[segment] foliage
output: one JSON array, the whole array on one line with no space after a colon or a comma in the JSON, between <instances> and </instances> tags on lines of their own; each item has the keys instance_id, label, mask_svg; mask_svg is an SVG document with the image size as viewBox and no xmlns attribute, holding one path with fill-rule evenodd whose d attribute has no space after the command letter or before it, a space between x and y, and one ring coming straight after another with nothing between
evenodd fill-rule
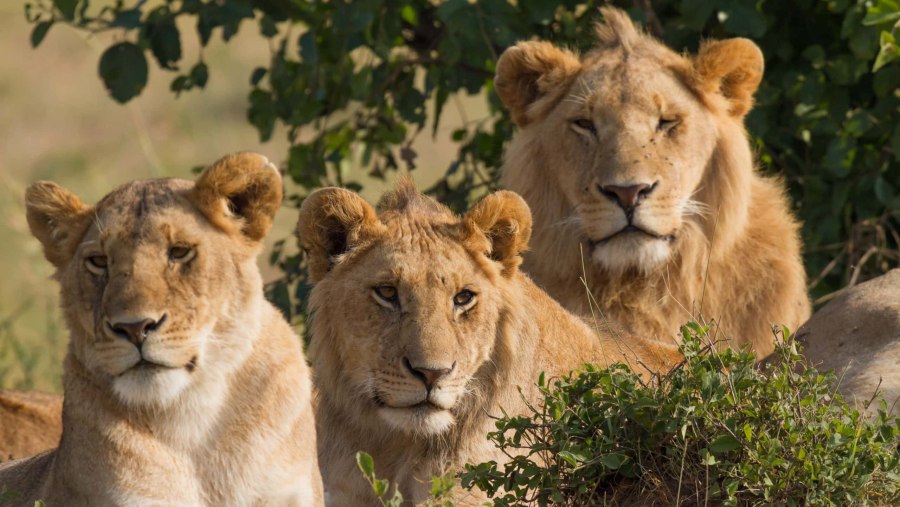
<instances>
[{"instance_id":1,"label":"foliage","mask_svg":"<svg viewBox=\"0 0 900 507\"><path fill-rule=\"evenodd\" d=\"M867 505L896 505L900 500L900 422L885 415L885 405L875 419L868 420L834 393L835 375L819 373L805 364L791 339L780 342L775 355L780 360L759 369L752 352L716 351L710 346L709 328L691 322L682 328L684 362L656 382L646 383L622 364L606 369L588 366L582 371L551 382L539 379L544 401L527 416L501 418L489 438L512 459L504 466L493 462L469 465L462 477L463 487L476 487L494 496L494 506L531 505L595 505L618 502L632 495L663 505Z\"/></svg>"},{"instance_id":2,"label":"foliage","mask_svg":"<svg viewBox=\"0 0 900 507\"><path fill-rule=\"evenodd\" d=\"M877 72L881 68L888 64L900 58L900 47L897 42L898 32L900 28L900 3L895 0L879 0L876 4L870 7L866 16L863 20L863 24L869 26L893 23L890 30L882 30L880 37L880 48L873 67L873 72Z\"/></svg>"},{"instance_id":3,"label":"foliage","mask_svg":"<svg viewBox=\"0 0 900 507\"><path fill-rule=\"evenodd\" d=\"M400 507L405 504L403 497L398 489L394 489L392 496L390 492L390 484L388 480L377 478L374 471L374 462L371 456L364 452L358 452L356 456L358 466L372 489L374 496L383 507ZM453 507L452 501L446 499L456 482L452 476L436 477L432 479L432 486L430 492L430 497L421 507Z\"/></svg>"},{"instance_id":4,"label":"foliage","mask_svg":"<svg viewBox=\"0 0 900 507\"><path fill-rule=\"evenodd\" d=\"M264 141L271 137L277 124L284 125L292 147L286 155L285 169L300 190L290 200L296 205L310 189L330 183L359 189L365 182L347 181L344 176L350 163L367 167L371 178L384 178L388 171L415 169L417 156L410 144L421 133L436 135L445 106L452 95L483 93L487 105L485 117L473 119L450 135L460 148L445 176L430 192L453 207L462 208L469 199L495 186L503 148L512 133L512 123L492 92L494 67L499 53L518 40L538 38L585 50L591 46L599 1L478 0L368 0L321 2L288 2L273 0L169 0L154 2L117 0L114 5L84 0L30 0L25 14L34 25L31 42L37 47L54 25L62 23L93 32L113 30L123 34L100 58L99 72L113 99L124 102L138 95L146 84L148 59L172 75L171 89L176 93L204 87L213 72L200 54L190 63L182 48L183 19L190 22L203 49L218 35L227 43L246 23L255 23L272 48L271 57L249 75L248 118ZM897 0L797 0L789 3L760 0L660 0L656 2L617 2L675 49L695 50L701 38L747 36L759 44L767 58L767 70L756 108L746 120L765 170L784 175L805 225L806 263L818 296L884 271L898 264L900 182L900 65L889 63L899 55L894 41L900 9ZM269 289L269 297L290 313L300 307L306 290L302 259L274 252L272 259L287 275Z\"/></svg>"},{"instance_id":5,"label":"foliage","mask_svg":"<svg viewBox=\"0 0 900 507\"><path fill-rule=\"evenodd\" d=\"M21 499L22 495L17 492L9 490L4 486L0 486L0 501L9 502ZM46 507L46 504L42 500L38 500L34 502L33 507Z\"/></svg>"}]
</instances>

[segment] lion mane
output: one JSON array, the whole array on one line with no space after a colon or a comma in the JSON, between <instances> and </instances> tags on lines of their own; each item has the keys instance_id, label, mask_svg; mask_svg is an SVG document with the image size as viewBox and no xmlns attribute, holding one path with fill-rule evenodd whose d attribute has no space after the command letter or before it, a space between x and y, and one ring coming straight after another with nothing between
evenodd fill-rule
<instances>
[{"instance_id":1,"label":"lion mane","mask_svg":"<svg viewBox=\"0 0 900 507\"><path fill-rule=\"evenodd\" d=\"M732 345L750 344L761 357L771 352L774 341L772 324L784 324L795 330L810 314L798 223L792 216L782 180L759 174L743 122L763 73L763 57L755 43L741 38L703 42L697 55L680 55L635 27L623 10L602 8L604 21L597 26L597 46L583 56L543 41L522 42L504 52L497 65L495 90L519 128L507 150L501 182L524 197L534 213L534 240L522 268L568 309L585 316L594 303L605 317L629 334L677 341L679 326L691 318L718 323L718 338ZM593 297L587 299L581 277L585 278Z\"/></svg>"}]
</instances>

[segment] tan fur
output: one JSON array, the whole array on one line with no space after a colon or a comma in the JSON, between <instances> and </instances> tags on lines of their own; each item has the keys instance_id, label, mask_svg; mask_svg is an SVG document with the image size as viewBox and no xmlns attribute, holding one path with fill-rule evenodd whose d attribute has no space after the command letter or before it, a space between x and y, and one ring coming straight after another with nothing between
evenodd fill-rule
<instances>
[{"instance_id":1,"label":"tan fur","mask_svg":"<svg viewBox=\"0 0 900 507\"><path fill-rule=\"evenodd\" d=\"M808 317L810 310L800 252L799 226L790 212L782 181L758 174L743 122L763 72L763 58L757 46L745 38L705 42L696 56L681 56L637 29L623 11L604 7L596 48L582 57L544 42L523 42L507 50L498 61L495 89L520 128L511 142L502 171L503 184L524 196L535 216L533 250L525 256L524 270L565 307L583 315L590 313L581 278L584 274L605 316L627 333L677 341L679 326L691 317L718 321L720 334L734 345L750 344L762 357L773 350L772 323L785 324L794 329ZM634 209L628 231L627 200L614 189L647 184Z\"/></svg>"},{"instance_id":2,"label":"tan fur","mask_svg":"<svg viewBox=\"0 0 900 507\"><path fill-rule=\"evenodd\" d=\"M310 302L310 355L318 397L319 456L328 506L373 505L374 498L354 463L357 450L373 455L377 476L391 480L413 504L426 498L431 477L449 471L459 471L464 463L506 459L485 438L502 408L512 415L527 412L521 394L532 404L539 397L534 385L541 370L549 376L571 371L587 361L627 362L647 374L639 360L655 372L675 363L679 357L675 348L640 340L620 341L606 334L598 334L536 287L517 267L530 234L532 220L526 203L508 190L487 196L462 217L456 217L441 205L421 195L407 182L383 200L379 213L355 193L331 187L314 192L302 204L298 228L299 241L317 267ZM423 374L412 369L450 370L427 390ZM457 505L471 505L483 500L468 492L456 491ZM386 287L394 288L396 301L390 303L377 294ZM456 298L468 290L476 296L470 301L459 305Z\"/></svg>"},{"instance_id":3,"label":"tan fur","mask_svg":"<svg viewBox=\"0 0 900 507\"><path fill-rule=\"evenodd\" d=\"M27 221L57 269L64 315L71 334L64 374L63 434L57 450L0 466L0 486L21 493L21 506L42 498L49 505L83 506L170 505L320 505L322 484L318 472L309 374L298 339L277 310L265 301L255 259L281 198L281 178L262 155L244 153L225 157L206 170L195 182L174 179L137 181L119 187L94 206L83 205L77 197L52 182L34 183L26 192ZM141 340L121 326L144 319L156 320Z\"/></svg>"},{"instance_id":4,"label":"tan fur","mask_svg":"<svg viewBox=\"0 0 900 507\"><path fill-rule=\"evenodd\" d=\"M58 445L62 427L61 422L62 396L36 392L29 392L9 390L0 390L0 462L27 457L53 448Z\"/></svg>"}]
</instances>

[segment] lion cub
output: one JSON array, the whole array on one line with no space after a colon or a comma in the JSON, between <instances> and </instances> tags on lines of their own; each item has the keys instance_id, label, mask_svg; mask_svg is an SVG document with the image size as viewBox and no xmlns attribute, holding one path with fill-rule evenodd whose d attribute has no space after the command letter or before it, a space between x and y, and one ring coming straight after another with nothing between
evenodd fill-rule
<instances>
[{"instance_id":1,"label":"lion cub","mask_svg":"<svg viewBox=\"0 0 900 507\"><path fill-rule=\"evenodd\" d=\"M74 194L51 182L35 182L26 192L27 221L40 242L61 286L62 309L71 334L64 376L63 434L58 449L28 459L1 465L0 487L20 493L21 506L42 498L50 506L175 505L321 505L321 480L318 473L309 373L298 339L277 310L264 300L256 258L282 197L280 174L262 155L243 153L222 158L203 172L195 182L173 179L137 181L120 186L94 206L83 204Z\"/></svg>"},{"instance_id":2,"label":"lion cub","mask_svg":"<svg viewBox=\"0 0 900 507\"><path fill-rule=\"evenodd\" d=\"M512 415L526 411L522 393L530 403L539 398L535 384L541 370L551 376L578 368L584 361L644 363L654 370L662 370L680 359L675 347L629 339L624 344L609 336L597 334L580 320L567 312L517 269L531 233L531 216L527 205L515 192L500 192L487 196L462 217L454 216L447 208L416 192L408 181L384 199L379 213L359 196L345 189L329 188L316 191L305 200L300 211L298 233L301 246L307 251L311 275L316 284L310 296L310 354L318 400L319 456L329 506L371 505L375 499L354 462L357 450L372 454L378 474L398 486L406 499L418 503L427 497L431 477L460 469L464 463L506 459L485 439L502 407ZM457 492L456 504L478 503L467 491Z\"/></svg>"}]
</instances>

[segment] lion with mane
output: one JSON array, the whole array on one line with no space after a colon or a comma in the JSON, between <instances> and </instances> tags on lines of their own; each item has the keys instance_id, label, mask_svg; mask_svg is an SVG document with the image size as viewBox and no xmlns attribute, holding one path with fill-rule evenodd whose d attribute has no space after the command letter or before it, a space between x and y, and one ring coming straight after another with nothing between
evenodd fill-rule
<instances>
[{"instance_id":1,"label":"lion with mane","mask_svg":"<svg viewBox=\"0 0 900 507\"><path fill-rule=\"evenodd\" d=\"M485 437L494 427L493 415L527 413L526 402L538 402L536 382L541 371L549 376L567 372L589 361L605 365L616 362L630 363L638 372L662 371L681 359L676 348L653 341L623 340L597 333L538 288L518 268L532 230L528 205L514 192L502 191L486 196L461 218L405 183L384 199L378 212L355 192L332 187L314 192L302 203L298 227L299 242L307 254L314 287L310 297L310 355L316 388L319 456L328 506L373 505L372 490L359 473L354 456L360 450L373 456L378 476L389 479L412 504L426 499L431 477L461 470L463 464L506 459ZM458 505L479 503L471 492L459 490L454 500Z\"/></svg>"},{"instance_id":2,"label":"lion with mane","mask_svg":"<svg viewBox=\"0 0 900 507\"><path fill-rule=\"evenodd\" d=\"M680 55L637 29L622 10L602 8L604 22L597 26L598 46L583 56L545 42L523 42L507 50L498 61L494 88L519 128L509 147L502 171L503 184L524 196L535 216L535 240L522 268L567 309L588 315L590 305L580 278L585 274L595 302L606 317L629 333L665 340L676 339L679 326L689 318L714 319L733 345L749 344L762 356L771 352L774 342L771 324L782 323L795 330L810 314L797 220L792 217L782 181L758 174L743 122L763 72L763 57L757 46L745 38L704 42L696 56Z\"/></svg>"},{"instance_id":3,"label":"lion with mane","mask_svg":"<svg viewBox=\"0 0 900 507\"><path fill-rule=\"evenodd\" d=\"M38 498L53 506L172 505L321 505L322 493L317 461L310 375L299 340L279 311L265 300L256 257L283 197L279 171L260 154L242 153L221 158L194 181L171 179L136 181L120 186L95 205L84 204L75 194L51 182L36 182L27 189L25 202L30 230L43 245L45 256L56 268L55 277L61 288L61 306L71 337L64 365L63 432L56 450L0 465L0 487L20 494L12 504L32 506Z\"/></svg>"}]
</instances>

